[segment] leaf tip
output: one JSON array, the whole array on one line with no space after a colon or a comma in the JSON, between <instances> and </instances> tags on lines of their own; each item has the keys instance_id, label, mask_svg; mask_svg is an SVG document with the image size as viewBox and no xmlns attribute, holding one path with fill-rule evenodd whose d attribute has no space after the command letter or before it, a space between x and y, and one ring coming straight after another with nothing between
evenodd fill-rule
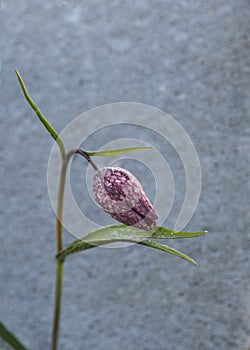
<instances>
[{"instance_id":1,"label":"leaf tip","mask_svg":"<svg viewBox=\"0 0 250 350\"><path fill-rule=\"evenodd\" d=\"M20 78L20 74L17 68L14 69L16 75L19 80L20 80L21 76Z\"/></svg>"},{"instance_id":2,"label":"leaf tip","mask_svg":"<svg viewBox=\"0 0 250 350\"><path fill-rule=\"evenodd\" d=\"M20 74L17 68L15 68L15 72L19 82L23 91L25 90L25 88L24 83Z\"/></svg>"}]
</instances>

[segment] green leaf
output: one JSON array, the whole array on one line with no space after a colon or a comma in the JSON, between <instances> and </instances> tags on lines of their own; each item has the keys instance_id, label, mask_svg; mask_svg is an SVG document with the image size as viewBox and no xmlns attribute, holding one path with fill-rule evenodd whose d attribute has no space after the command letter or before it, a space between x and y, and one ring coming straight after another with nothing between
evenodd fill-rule
<instances>
[{"instance_id":1,"label":"green leaf","mask_svg":"<svg viewBox=\"0 0 250 350\"><path fill-rule=\"evenodd\" d=\"M121 224L107 226L92 232L77 240L71 243L56 256L59 260L63 260L69 255L88 249L98 246L107 244L109 243L122 241L129 242L137 242L147 237L148 235L147 231L135 228L134 227Z\"/></svg>"},{"instance_id":2,"label":"green leaf","mask_svg":"<svg viewBox=\"0 0 250 350\"><path fill-rule=\"evenodd\" d=\"M200 232L186 232L182 233L169 229L162 227L156 227L156 230L152 230L148 231L133 227L122 224L107 226L90 233L79 239L70 244L57 255L57 259L61 260L63 261L67 256L84 250L114 242L120 242L118 241L128 242L132 242L147 246L164 251L182 258L187 260L197 265L197 263L193 259L182 253L173 248L167 246L153 241L145 240L145 238L154 238L161 239L195 237L204 233Z\"/></svg>"},{"instance_id":3,"label":"green leaf","mask_svg":"<svg viewBox=\"0 0 250 350\"><path fill-rule=\"evenodd\" d=\"M163 244L153 241L147 240L145 240L137 243L156 249L164 251L186 260L198 266L198 264L195 260L183 253L173 248Z\"/></svg>"},{"instance_id":4,"label":"green leaf","mask_svg":"<svg viewBox=\"0 0 250 350\"><path fill-rule=\"evenodd\" d=\"M123 238L127 237L140 239L147 238L168 239L187 238L197 237L203 235L207 233L207 231L192 232L176 231L166 227L158 226L157 225L155 229L146 231L136 227L122 224L114 224L116 225L107 226L90 233L85 236L84 239L85 241L89 239L91 240L100 238L102 239L106 238L108 239L113 238L117 239L121 237Z\"/></svg>"},{"instance_id":5,"label":"green leaf","mask_svg":"<svg viewBox=\"0 0 250 350\"><path fill-rule=\"evenodd\" d=\"M116 155L130 152L138 150L143 150L157 148L154 146L137 146L135 147L131 147L119 149L106 150L102 151L92 152L85 152L90 156L112 156Z\"/></svg>"},{"instance_id":6,"label":"green leaf","mask_svg":"<svg viewBox=\"0 0 250 350\"><path fill-rule=\"evenodd\" d=\"M0 337L14 349L17 350L27 350L19 341L9 330L7 330L5 326L0 322Z\"/></svg>"},{"instance_id":7,"label":"green leaf","mask_svg":"<svg viewBox=\"0 0 250 350\"><path fill-rule=\"evenodd\" d=\"M32 99L29 94L26 87L24 82L18 70L16 68L15 72L16 74L21 87L24 95L27 101L38 117L44 126L57 143L59 147L63 160L66 160L66 153L64 144L58 133L44 116L38 107Z\"/></svg>"},{"instance_id":8,"label":"green leaf","mask_svg":"<svg viewBox=\"0 0 250 350\"><path fill-rule=\"evenodd\" d=\"M178 231L164 227L157 226L156 229L150 231L148 232L152 232L152 233L150 237L152 238L161 239L173 239L192 238L197 237L203 235L207 233L207 231L190 232Z\"/></svg>"},{"instance_id":9,"label":"green leaf","mask_svg":"<svg viewBox=\"0 0 250 350\"><path fill-rule=\"evenodd\" d=\"M84 240L89 239L102 239L106 238L108 239L113 238L117 239L121 237L125 238L125 237L141 239L145 238L166 239L178 239L198 237L199 236L207 233L207 231L191 232L177 231L169 228L158 226L157 225L155 229L146 231L146 230L123 224L114 224L116 225L107 226L90 233L84 237Z\"/></svg>"},{"instance_id":10,"label":"green leaf","mask_svg":"<svg viewBox=\"0 0 250 350\"><path fill-rule=\"evenodd\" d=\"M135 239L139 240L150 237L150 231L148 231L138 228L131 226L130 226L123 224L114 224L116 225L112 225L104 227L103 227L92 232L81 238L87 242L90 241L108 240L112 239L116 240L123 239Z\"/></svg>"}]
</instances>

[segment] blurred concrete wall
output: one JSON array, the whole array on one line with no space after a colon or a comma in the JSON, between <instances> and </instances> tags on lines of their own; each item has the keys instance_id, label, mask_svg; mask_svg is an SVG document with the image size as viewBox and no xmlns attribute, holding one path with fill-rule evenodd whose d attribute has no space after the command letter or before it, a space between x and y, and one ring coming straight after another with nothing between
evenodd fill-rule
<instances>
[{"instance_id":1,"label":"blurred concrete wall","mask_svg":"<svg viewBox=\"0 0 250 350\"><path fill-rule=\"evenodd\" d=\"M194 1L157 1L140 0L130 1L28 1L16 2L2 0L2 33L1 58L2 62L1 113L1 154L2 196L0 213L1 217L1 320L31 349L47 350L50 343L55 273L55 217L50 205L46 183L47 162L53 142L24 100L14 73L14 67L19 69L34 99L58 131L62 130L74 117L91 108L112 102L131 101L152 105L172 115L185 129L190 136L197 150L202 168L202 192L196 212L186 229L193 230L209 229L209 234L198 239L168 243L197 259L200 264L198 268L175 257L139 246L117 249L95 249L70 258L66 263L60 343L60 349L131 350L247 350L250 341L249 202L249 136L250 132L249 121L249 4L246 0ZM78 198L83 186L80 181L75 188ZM73 237L65 232L65 242L73 241ZM80 165L76 170L80 180Z\"/></svg>"}]
</instances>

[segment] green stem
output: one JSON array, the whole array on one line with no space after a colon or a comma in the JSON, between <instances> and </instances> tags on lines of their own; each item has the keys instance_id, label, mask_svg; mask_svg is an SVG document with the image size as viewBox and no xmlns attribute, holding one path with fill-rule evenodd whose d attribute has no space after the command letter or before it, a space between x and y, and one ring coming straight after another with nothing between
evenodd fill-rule
<instances>
[{"instance_id":1,"label":"green stem","mask_svg":"<svg viewBox=\"0 0 250 350\"><path fill-rule=\"evenodd\" d=\"M62 287L63 283L64 261L57 261L56 282L55 298L54 317L53 327L52 340L52 350L57 350L58 340L59 330L61 307Z\"/></svg>"},{"instance_id":2,"label":"green stem","mask_svg":"<svg viewBox=\"0 0 250 350\"><path fill-rule=\"evenodd\" d=\"M63 159L62 163L60 179L58 195L57 214L57 223L56 227L57 237L57 253L63 249L62 232L62 223L63 211L64 193L66 176L68 163L70 159L73 155L78 154L82 155L84 158L88 160L88 161L94 169L94 170L98 170L97 166L95 164L92 160L87 154L86 152L81 149L72 149L72 150L68 152L66 156L65 161Z\"/></svg>"},{"instance_id":3,"label":"green stem","mask_svg":"<svg viewBox=\"0 0 250 350\"><path fill-rule=\"evenodd\" d=\"M57 350L59 330L60 321L61 307L62 289L63 281L64 261L57 261L56 282L55 294L54 311L54 315L52 335L52 350ZM68 156L67 154L65 161L62 159L62 163L60 179L58 194L57 215L56 229L57 245L57 253L62 250L63 246L62 232L63 226L62 227L63 208L64 196L65 184L67 169L68 162L71 156L71 152Z\"/></svg>"},{"instance_id":4,"label":"green stem","mask_svg":"<svg viewBox=\"0 0 250 350\"><path fill-rule=\"evenodd\" d=\"M70 159L74 154L78 153L85 157L94 168L96 170L98 170L96 166L88 155L83 150L77 149L73 149L66 154L65 161L63 158L62 161L59 188L58 194L57 215L56 233L57 239L57 255L63 248L62 230L63 228L62 224L63 214L63 208L65 185L68 164ZM62 290L63 280L64 260L57 261L56 281L54 315L52 337L52 350L57 350L59 330L61 309Z\"/></svg>"},{"instance_id":5,"label":"green stem","mask_svg":"<svg viewBox=\"0 0 250 350\"><path fill-rule=\"evenodd\" d=\"M68 160L66 157L66 161L62 161L60 180L58 194L57 214L56 234L57 238L57 252L58 252L63 248L62 231L62 221L63 211L64 193L66 176L67 170Z\"/></svg>"}]
</instances>

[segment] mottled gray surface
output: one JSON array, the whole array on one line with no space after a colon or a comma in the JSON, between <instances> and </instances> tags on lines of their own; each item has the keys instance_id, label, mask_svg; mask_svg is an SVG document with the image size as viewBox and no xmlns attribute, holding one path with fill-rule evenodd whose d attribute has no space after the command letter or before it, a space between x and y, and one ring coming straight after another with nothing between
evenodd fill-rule
<instances>
[{"instance_id":1,"label":"mottled gray surface","mask_svg":"<svg viewBox=\"0 0 250 350\"><path fill-rule=\"evenodd\" d=\"M50 342L55 272L54 216L47 193L46 172L52 141L23 99L13 69L17 67L24 78L34 99L56 128L60 130L76 116L92 107L119 101L135 101L161 108L176 118L191 136L200 158L203 178L200 203L187 229L192 230L207 229L211 232L205 237L170 243L198 260L201 264L198 268L175 257L140 246L118 249L96 249L71 257L66 263L60 343L60 349L131 350L246 350L250 343L249 194L249 137L250 133L249 118L249 2L245 0L223 0L199 1L195 0L75 1L26 1L17 2L2 0L2 32L1 57L2 61L1 114L1 208L1 290L0 317L30 349L48 350ZM66 232L66 241L70 242L73 238ZM175 165L174 154L168 156ZM81 187L75 187L79 197Z\"/></svg>"}]
</instances>

